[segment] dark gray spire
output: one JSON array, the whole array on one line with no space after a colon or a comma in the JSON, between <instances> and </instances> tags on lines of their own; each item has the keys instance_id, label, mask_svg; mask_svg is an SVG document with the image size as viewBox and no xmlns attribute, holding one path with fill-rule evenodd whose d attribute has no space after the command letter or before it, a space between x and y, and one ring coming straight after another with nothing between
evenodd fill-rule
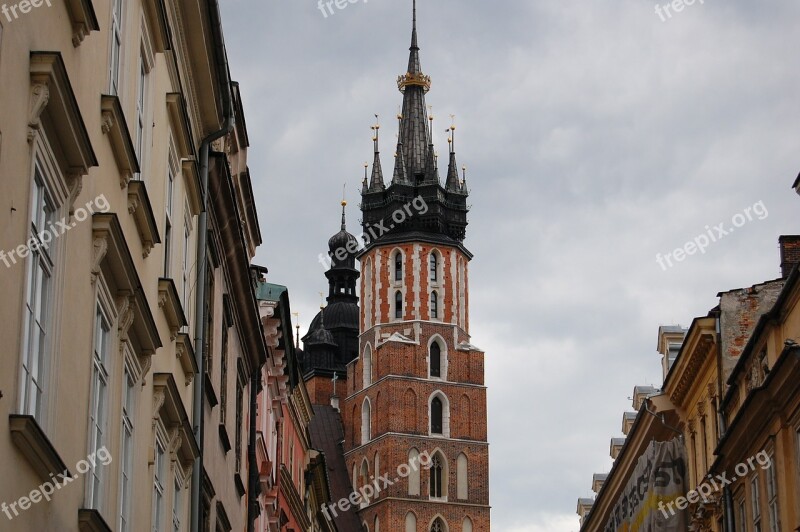
<instances>
[{"instance_id":1,"label":"dark gray spire","mask_svg":"<svg viewBox=\"0 0 800 532\"><path fill-rule=\"evenodd\" d=\"M398 79L398 87L404 95L402 110L402 119L400 127L400 137L403 142L404 161L406 166L409 182L414 182L417 176L425 174L426 160L428 148L427 113L425 102L425 94L430 88L430 77L422 73L420 61L416 22L416 0L413 4L413 12L412 35L409 60L407 72Z\"/></svg>"},{"instance_id":2,"label":"dark gray spire","mask_svg":"<svg viewBox=\"0 0 800 532\"><path fill-rule=\"evenodd\" d=\"M373 166L369 189L369 192L383 191L385 187L379 153L379 126L372 126L375 132L373 136L374 148L374 157Z\"/></svg>"},{"instance_id":3,"label":"dark gray spire","mask_svg":"<svg viewBox=\"0 0 800 532\"><path fill-rule=\"evenodd\" d=\"M395 159L395 165L393 175L392 184L406 184L409 182L409 178L404 158L403 142L399 140L397 145L397 149Z\"/></svg>"}]
</instances>

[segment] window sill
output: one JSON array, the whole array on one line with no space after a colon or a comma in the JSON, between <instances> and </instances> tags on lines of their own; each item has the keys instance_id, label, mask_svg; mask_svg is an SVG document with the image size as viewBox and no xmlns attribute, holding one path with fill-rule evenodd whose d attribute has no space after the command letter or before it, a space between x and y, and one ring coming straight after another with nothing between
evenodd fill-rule
<instances>
[{"instance_id":1,"label":"window sill","mask_svg":"<svg viewBox=\"0 0 800 532\"><path fill-rule=\"evenodd\" d=\"M237 493L240 498L244 496L246 492L244 484L240 474L236 473L234 476L234 480L236 487Z\"/></svg>"},{"instance_id":2,"label":"window sill","mask_svg":"<svg viewBox=\"0 0 800 532\"><path fill-rule=\"evenodd\" d=\"M224 453L226 454L232 449L230 442L227 432L227 430L224 424L219 424L218 431L219 437L223 447Z\"/></svg>"},{"instance_id":3,"label":"window sill","mask_svg":"<svg viewBox=\"0 0 800 532\"><path fill-rule=\"evenodd\" d=\"M204 372L204 383L203 387L205 395L209 405L212 409L218 405L219 403L218 399L213 387L213 383L208 372Z\"/></svg>"},{"instance_id":4,"label":"window sill","mask_svg":"<svg viewBox=\"0 0 800 532\"><path fill-rule=\"evenodd\" d=\"M112 530L104 520L97 509L80 509L78 512L78 518L79 530L82 532L113 532Z\"/></svg>"},{"instance_id":5,"label":"window sill","mask_svg":"<svg viewBox=\"0 0 800 532\"><path fill-rule=\"evenodd\" d=\"M68 470L66 465L33 416L27 415L17 415L11 414L9 418L9 424L12 440L17 448L24 456L43 481L51 481L51 475L65 474L69 477L73 476Z\"/></svg>"}]
</instances>

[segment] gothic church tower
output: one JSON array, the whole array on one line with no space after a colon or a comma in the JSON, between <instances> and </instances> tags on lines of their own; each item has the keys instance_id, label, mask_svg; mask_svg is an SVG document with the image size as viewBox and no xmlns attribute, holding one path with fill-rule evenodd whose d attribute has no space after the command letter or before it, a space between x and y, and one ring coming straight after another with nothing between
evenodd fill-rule
<instances>
[{"instance_id":1,"label":"gothic church tower","mask_svg":"<svg viewBox=\"0 0 800 532\"><path fill-rule=\"evenodd\" d=\"M360 330L358 358L348 364L347 393L342 405L345 429L344 456L355 491L381 477L390 479L391 485L378 481L381 491L370 499L361 501L359 515L366 531L468 532L489 530L488 451L484 353L470 343L468 266L472 256L463 244L467 223L467 190L465 178L459 176L454 145L454 127L449 128L449 164L443 185L440 179L436 154L432 140L432 117L428 117L425 98L432 81L420 68L415 5L408 71L397 79L403 102L393 174L388 187L384 182L375 127L375 155L371 178L364 180L361 205L364 233L376 236L359 256L361 265Z\"/></svg>"}]
</instances>

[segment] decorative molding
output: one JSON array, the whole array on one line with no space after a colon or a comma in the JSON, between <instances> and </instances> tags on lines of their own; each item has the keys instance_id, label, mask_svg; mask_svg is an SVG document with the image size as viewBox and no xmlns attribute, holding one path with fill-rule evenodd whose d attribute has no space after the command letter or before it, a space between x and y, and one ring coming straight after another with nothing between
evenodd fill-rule
<instances>
[{"instance_id":1,"label":"decorative molding","mask_svg":"<svg viewBox=\"0 0 800 532\"><path fill-rule=\"evenodd\" d=\"M89 34L92 31L99 31L99 26L91 0L66 0L65 2L72 26L72 43L74 47L78 47Z\"/></svg>"},{"instance_id":2,"label":"decorative molding","mask_svg":"<svg viewBox=\"0 0 800 532\"><path fill-rule=\"evenodd\" d=\"M41 115L45 108L49 102L49 89L47 83L42 81L31 84L31 92L28 125L28 131L27 138L29 143L33 141L37 133L41 128Z\"/></svg>"},{"instance_id":3,"label":"decorative molding","mask_svg":"<svg viewBox=\"0 0 800 532\"><path fill-rule=\"evenodd\" d=\"M166 398L166 394L163 388L162 389L154 390L153 395L153 399L152 418L155 424L159 417L159 412L164 404Z\"/></svg>"},{"instance_id":4,"label":"decorative molding","mask_svg":"<svg viewBox=\"0 0 800 532\"><path fill-rule=\"evenodd\" d=\"M106 238L97 236L93 240L93 252L92 256L91 279L92 284L94 284L101 270L101 264L107 254L108 248L108 242Z\"/></svg>"},{"instance_id":5,"label":"decorative molding","mask_svg":"<svg viewBox=\"0 0 800 532\"><path fill-rule=\"evenodd\" d=\"M179 360L185 376L185 385L189 386L192 382L195 376L199 372L195 354L189 334L185 333L179 333L176 340L176 356Z\"/></svg>"},{"instance_id":6,"label":"decorative molding","mask_svg":"<svg viewBox=\"0 0 800 532\"><path fill-rule=\"evenodd\" d=\"M134 146L119 98L113 95L101 95L101 130L108 137L117 167L120 173L120 188L124 188L131 182L133 175L141 172Z\"/></svg>"},{"instance_id":7,"label":"decorative molding","mask_svg":"<svg viewBox=\"0 0 800 532\"><path fill-rule=\"evenodd\" d=\"M200 453L183 401L173 376L171 373L154 373L153 380L154 399L157 394L162 397L159 405L154 410L154 423L160 419L169 430L168 439L168 446L170 453L174 455L184 469L184 473L194 462Z\"/></svg>"},{"instance_id":8,"label":"decorative molding","mask_svg":"<svg viewBox=\"0 0 800 532\"><path fill-rule=\"evenodd\" d=\"M66 167L61 170L86 175L90 167L98 165L88 132L83 121L83 114L79 107L69 79L63 59L59 52L46 52L32 51L30 55L30 72L31 92L28 121L28 140L32 141L46 123L49 140L60 145L60 151Z\"/></svg>"},{"instance_id":9,"label":"decorative molding","mask_svg":"<svg viewBox=\"0 0 800 532\"><path fill-rule=\"evenodd\" d=\"M134 304L134 298L128 295L124 295L117 298L118 326L120 345L121 352L124 347L125 342L128 342L128 332L135 319Z\"/></svg>"},{"instance_id":10,"label":"decorative molding","mask_svg":"<svg viewBox=\"0 0 800 532\"><path fill-rule=\"evenodd\" d=\"M128 211L133 217L142 246L142 254L143 258L147 258L155 244L161 243L156 221L144 181L131 181L128 185Z\"/></svg>"},{"instance_id":11,"label":"decorative molding","mask_svg":"<svg viewBox=\"0 0 800 532\"><path fill-rule=\"evenodd\" d=\"M66 175L66 180L68 191L68 196L69 214L73 215L75 210L74 206L76 201L82 190L83 182L83 175L79 169L70 169Z\"/></svg>"},{"instance_id":12,"label":"decorative molding","mask_svg":"<svg viewBox=\"0 0 800 532\"><path fill-rule=\"evenodd\" d=\"M170 338L172 341L176 340L180 328L187 325L188 323L179 298L178 293L173 280L164 278L159 279L158 292L159 296L158 301L159 308L161 308L167 320L170 331Z\"/></svg>"},{"instance_id":13,"label":"decorative molding","mask_svg":"<svg viewBox=\"0 0 800 532\"><path fill-rule=\"evenodd\" d=\"M93 251L91 272L93 284L101 272L110 277L108 280L116 289L117 306L126 312L120 314L120 324L127 328L125 334L120 336L123 346L130 336L136 338L134 351L142 367L142 382L149 371L152 356L162 344L152 312L139 279L136 267L127 244L116 213L96 213L92 216L93 236ZM119 298L128 298L127 303L119 302ZM134 317L127 316L129 310Z\"/></svg>"}]
</instances>

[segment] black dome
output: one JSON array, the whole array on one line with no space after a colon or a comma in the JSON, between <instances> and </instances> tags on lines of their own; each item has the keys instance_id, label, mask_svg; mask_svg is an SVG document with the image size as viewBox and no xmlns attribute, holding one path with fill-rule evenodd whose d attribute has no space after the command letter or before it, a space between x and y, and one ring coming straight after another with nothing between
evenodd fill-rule
<instances>
[{"instance_id":1,"label":"black dome","mask_svg":"<svg viewBox=\"0 0 800 532\"><path fill-rule=\"evenodd\" d=\"M330 329L346 328L358 331L359 325L359 306L356 302L337 301L326 306L324 312L324 323L325 329L332 330ZM309 333L306 338L310 337L311 333L320 327L321 318L322 311L315 316L310 325Z\"/></svg>"}]
</instances>

